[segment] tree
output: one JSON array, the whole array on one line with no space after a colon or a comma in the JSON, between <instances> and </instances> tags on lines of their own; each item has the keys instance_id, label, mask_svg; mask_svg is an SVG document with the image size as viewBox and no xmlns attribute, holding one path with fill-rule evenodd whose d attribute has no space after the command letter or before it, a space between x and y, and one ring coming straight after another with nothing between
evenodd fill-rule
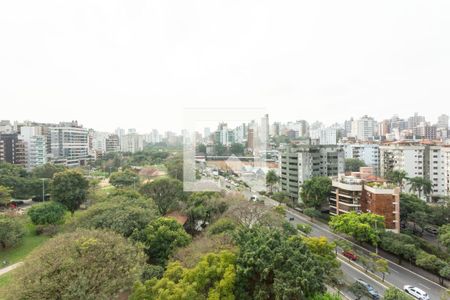
<instances>
[{"instance_id":1,"label":"tree","mask_svg":"<svg viewBox=\"0 0 450 300\"><path fill-rule=\"evenodd\" d=\"M425 178L421 177L414 177L409 179L410 187L410 191L411 191L418 194L419 198L421 198L423 192L428 198L428 196L432 190L432 182L429 180Z\"/></svg>"},{"instance_id":2,"label":"tree","mask_svg":"<svg viewBox=\"0 0 450 300\"><path fill-rule=\"evenodd\" d=\"M289 237L279 229L256 226L249 229L242 229L236 235L236 242L240 249L236 262L236 288L235 295L237 299L304 299L324 291L325 267L322 261L317 259L317 255L312 252L301 238L297 236Z\"/></svg>"},{"instance_id":3,"label":"tree","mask_svg":"<svg viewBox=\"0 0 450 300\"><path fill-rule=\"evenodd\" d=\"M31 172L33 177L37 178L41 178L52 179L54 175L54 174L65 171L67 169L65 166L52 164L51 163L47 163L41 166L36 166Z\"/></svg>"},{"instance_id":4,"label":"tree","mask_svg":"<svg viewBox=\"0 0 450 300\"><path fill-rule=\"evenodd\" d=\"M120 188L134 186L139 183L139 177L137 174L130 170L126 170L124 171L116 172L112 173L109 179L110 184L111 184L116 187Z\"/></svg>"},{"instance_id":5,"label":"tree","mask_svg":"<svg viewBox=\"0 0 450 300\"><path fill-rule=\"evenodd\" d=\"M380 272L382 275L382 281L384 282L386 273L389 273L389 265L387 260L380 257L375 257L375 271Z\"/></svg>"},{"instance_id":6,"label":"tree","mask_svg":"<svg viewBox=\"0 0 450 300\"><path fill-rule=\"evenodd\" d=\"M297 224L297 228L298 230L306 235L308 235L312 232L312 228L311 225L307 224L303 224L299 223L301 224Z\"/></svg>"},{"instance_id":7,"label":"tree","mask_svg":"<svg viewBox=\"0 0 450 300\"><path fill-rule=\"evenodd\" d=\"M62 204L73 214L80 206L86 199L89 183L83 176L79 171L73 170L66 170L66 171L55 174L52 186L52 198L53 200Z\"/></svg>"},{"instance_id":8,"label":"tree","mask_svg":"<svg viewBox=\"0 0 450 300\"><path fill-rule=\"evenodd\" d=\"M218 220L212 224L208 227L208 232L210 235L227 234L233 233L236 229L237 225L235 221L229 218L224 217Z\"/></svg>"},{"instance_id":9,"label":"tree","mask_svg":"<svg viewBox=\"0 0 450 300\"><path fill-rule=\"evenodd\" d=\"M207 149L205 144L198 144L196 148L196 152L199 154L206 154Z\"/></svg>"},{"instance_id":10,"label":"tree","mask_svg":"<svg viewBox=\"0 0 450 300\"><path fill-rule=\"evenodd\" d=\"M384 230L384 217L382 216L371 213L365 213L359 214L355 212L351 212L349 213L343 214L332 217L329 223L330 227L333 231L346 234L353 237L356 240L360 242L368 242L374 245L378 245L380 241L380 235Z\"/></svg>"},{"instance_id":11,"label":"tree","mask_svg":"<svg viewBox=\"0 0 450 300\"><path fill-rule=\"evenodd\" d=\"M407 178L407 174L405 171L401 170L394 170L387 172L386 177L386 179L394 183L400 187L400 193L402 193L404 185L404 182Z\"/></svg>"},{"instance_id":12,"label":"tree","mask_svg":"<svg viewBox=\"0 0 450 300\"><path fill-rule=\"evenodd\" d=\"M228 206L224 199L221 199L219 193L207 192L197 192L191 194L186 202L187 207L184 209L188 217L187 223L185 224L185 228L190 232L200 231L204 228L216 218L222 214L227 210Z\"/></svg>"},{"instance_id":13,"label":"tree","mask_svg":"<svg viewBox=\"0 0 450 300\"><path fill-rule=\"evenodd\" d=\"M336 281L336 276L340 275L339 272L340 263L337 261L335 251L335 243L329 243L326 237L304 237L303 241L311 252L316 256L316 260L320 261L321 265L325 267L325 279L327 283L331 283Z\"/></svg>"},{"instance_id":14,"label":"tree","mask_svg":"<svg viewBox=\"0 0 450 300\"><path fill-rule=\"evenodd\" d=\"M446 247L450 252L450 224L445 224L447 225L444 225L439 228L439 232L438 239L441 244Z\"/></svg>"},{"instance_id":15,"label":"tree","mask_svg":"<svg viewBox=\"0 0 450 300\"><path fill-rule=\"evenodd\" d=\"M24 235L24 229L22 225L17 218L3 215L0 215L0 241L1 249L11 248L17 245L21 242L22 238Z\"/></svg>"},{"instance_id":16,"label":"tree","mask_svg":"<svg viewBox=\"0 0 450 300\"><path fill-rule=\"evenodd\" d=\"M183 200L184 196L183 191L183 184L179 180L170 178L161 178L145 184L141 187L140 192L143 195L149 197L153 199L161 215L165 215L169 210L174 209L177 205L179 201Z\"/></svg>"},{"instance_id":17,"label":"tree","mask_svg":"<svg viewBox=\"0 0 450 300\"><path fill-rule=\"evenodd\" d=\"M79 213L74 221L74 226L89 229L108 229L120 234L125 237L130 237L133 233L142 231L150 222L158 217L158 213L152 203L147 200L139 199L129 199L122 197L114 197L108 201L95 204L88 209Z\"/></svg>"},{"instance_id":18,"label":"tree","mask_svg":"<svg viewBox=\"0 0 450 300\"><path fill-rule=\"evenodd\" d=\"M318 209L320 209L322 205L327 199L331 190L331 180L327 177L318 176L305 181L302 186L300 194L302 200L306 207L312 207Z\"/></svg>"},{"instance_id":19,"label":"tree","mask_svg":"<svg viewBox=\"0 0 450 300\"><path fill-rule=\"evenodd\" d=\"M361 167L365 167L366 165L364 161L358 159L350 158L349 159L345 159L345 172L359 172Z\"/></svg>"},{"instance_id":20,"label":"tree","mask_svg":"<svg viewBox=\"0 0 450 300\"><path fill-rule=\"evenodd\" d=\"M171 299L188 300L192 299L231 300L235 299L233 292L236 279L235 262L235 255L228 251L223 251L217 254L211 253L203 257L199 263L193 269L185 269L177 262L170 263L164 275L161 279L154 278L144 283L139 283L135 286L134 291L130 299L136 300Z\"/></svg>"},{"instance_id":21,"label":"tree","mask_svg":"<svg viewBox=\"0 0 450 300\"><path fill-rule=\"evenodd\" d=\"M410 221L415 222L418 216L417 213L422 213L429 214L429 209L428 205L414 194L410 194L402 193L400 197L400 218L402 223L405 224ZM413 217L416 212L416 218Z\"/></svg>"},{"instance_id":22,"label":"tree","mask_svg":"<svg viewBox=\"0 0 450 300\"><path fill-rule=\"evenodd\" d=\"M144 243L145 247L145 251L149 258L149 262L160 265L164 265L169 257L177 248L186 246L191 242L191 238L185 231L181 225L172 219L161 217L151 222L138 237L135 236L138 240Z\"/></svg>"},{"instance_id":23,"label":"tree","mask_svg":"<svg viewBox=\"0 0 450 300\"><path fill-rule=\"evenodd\" d=\"M74 232L59 235L51 239L28 256L23 264L13 276L14 285L9 294L9 299L113 299L121 291L129 288L139 277L144 257L142 252L119 235L111 232L99 231L78 230Z\"/></svg>"},{"instance_id":24,"label":"tree","mask_svg":"<svg viewBox=\"0 0 450 300\"><path fill-rule=\"evenodd\" d=\"M358 282L354 282L349 288L350 291L356 298L358 300L365 296L368 297L372 296L369 294L367 289L359 283Z\"/></svg>"},{"instance_id":25,"label":"tree","mask_svg":"<svg viewBox=\"0 0 450 300\"><path fill-rule=\"evenodd\" d=\"M9 188L2 186L0 186L0 205L5 206L6 206L10 203L11 199L11 191Z\"/></svg>"},{"instance_id":26,"label":"tree","mask_svg":"<svg viewBox=\"0 0 450 300\"><path fill-rule=\"evenodd\" d=\"M310 220L313 221L313 219L318 217L320 216L320 212L314 208L313 207L309 207L304 209L303 213L309 217L310 217Z\"/></svg>"},{"instance_id":27,"label":"tree","mask_svg":"<svg viewBox=\"0 0 450 300\"><path fill-rule=\"evenodd\" d=\"M232 143L230 147L230 153L233 155L239 156L244 155L245 149L244 145L240 143Z\"/></svg>"},{"instance_id":28,"label":"tree","mask_svg":"<svg viewBox=\"0 0 450 300\"><path fill-rule=\"evenodd\" d=\"M168 175L173 178L178 180L183 181L184 176L183 175L183 165L184 165L182 157L177 156L166 160L165 165L167 169Z\"/></svg>"},{"instance_id":29,"label":"tree","mask_svg":"<svg viewBox=\"0 0 450 300\"><path fill-rule=\"evenodd\" d=\"M432 272L440 276L440 283L443 284L443 278L440 273L441 270L445 269L448 265L442 260L436 256L431 254L429 254L423 251L419 251L416 258L416 265ZM444 270L444 275L446 271L447 270Z\"/></svg>"},{"instance_id":30,"label":"tree","mask_svg":"<svg viewBox=\"0 0 450 300\"><path fill-rule=\"evenodd\" d=\"M384 300L412 300L411 296L410 296L402 291L394 287L391 287L387 289L384 294Z\"/></svg>"},{"instance_id":31,"label":"tree","mask_svg":"<svg viewBox=\"0 0 450 300\"><path fill-rule=\"evenodd\" d=\"M30 208L27 213L34 225L53 225L60 224L64 222L64 218L66 211L65 207L61 204L53 201L49 201L35 205Z\"/></svg>"},{"instance_id":32,"label":"tree","mask_svg":"<svg viewBox=\"0 0 450 300\"><path fill-rule=\"evenodd\" d=\"M266 175L266 184L270 187L270 191L272 194L273 190L273 186L279 182L279 178L276 173L275 170L270 170Z\"/></svg>"}]
</instances>

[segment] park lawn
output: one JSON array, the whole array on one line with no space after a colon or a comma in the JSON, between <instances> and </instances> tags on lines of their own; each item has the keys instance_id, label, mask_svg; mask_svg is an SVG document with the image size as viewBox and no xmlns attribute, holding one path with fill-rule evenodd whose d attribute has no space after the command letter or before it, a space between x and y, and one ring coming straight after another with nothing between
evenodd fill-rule
<instances>
[{"instance_id":1,"label":"park lawn","mask_svg":"<svg viewBox=\"0 0 450 300\"><path fill-rule=\"evenodd\" d=\"M44 242L50 238L44 235L36 235L35 231L35 227L28 218L29 217L24 217L25 234L21 243L17 246L13 248L0 251L0 262L7 261L9 265L22 261L32 250L39 246Z\"/></svg>"}]
</instances>

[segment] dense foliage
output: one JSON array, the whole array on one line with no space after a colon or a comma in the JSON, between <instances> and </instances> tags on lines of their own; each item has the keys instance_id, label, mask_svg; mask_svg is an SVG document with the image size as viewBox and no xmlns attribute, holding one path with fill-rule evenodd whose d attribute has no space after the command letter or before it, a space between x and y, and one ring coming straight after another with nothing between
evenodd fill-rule
<instances>
[{"instance_id":1,"label":"dense foliage","mask_svg":"<svg viewBox=\"0 0 450 300\"><path fill-rule=\"evenodd\" d=\"M240 230L236 237L236 242L239 248L236 271L237 275L236 286L236 295L238 299L304 299L324 290L325 271L326 267L308 247L300 237L296 236L287 237L281 230L260 227Z\"/></svg>"},{"instance_id":2,"label":"dense foliage","mask_svg":"<svg viewBox=\"0 0 450 300\"><path fill-rule=\"evenodd\" d=\"M11 217L3 215L0 215L0 243L1 249L10 248L15 246L20 243L24 234L24 230L23 226L19 220L15 217Z\"/></svg>"},{"instance_id":3,"label":"dense foliage","mask_svg":"<svg viewBox=\"0 0 450 300\"><path fill-rule=\"evenodd\" d=\"M322 205L327 201L329 194L331 190L331 180L327 177L318 176L307 180L303 183L300 194L301 198L303 202L306 207L311 207L316 209L320 209Z\"/></svg>"},{"instance_id":4,"label":"dense foliage","mask_svg":"<svg viewBox=\"0 0 450 300\"><path fill-rule=\"evenodd\" d=\"M53 200L62 204L73 214L80 206L86 199L89 186L89 182L85 179L82 173L76 170L67 170L67 171L56 173L54 177L52 188L52 198Z\"/></svg>"},{"instance_id":5,"label":"dense foliage","mask_svg":"<svg viewBox=\"0 0 450 300\"><path fill-rule=\"evenodd\" d=\"M75 232L59 235L51 239L45 244L30 254L23 264L14 275L14 285L9 294L9 299L108 299L112 299L120 292L131 287L140 274L140 269L143 262L143 253L120 236L112 232L80 230Z\"/></svg>"},{"instance_id":6,"label":"dense foliage","mask_svg":"<svg viewBox=\"0 0 450 300\"><path fill-rule=\"evenodd\" d=\"M166 178L161 178L145 184L140 188L140 193L147 197L152 198L155 202L160 214L164 215L171 210L177 207L179 201L183 200L184 196L182 182L176 179Z\"/></svg>"},{"instance_id":7,"label":"dense foliage","mask_svg":"<svg viewBox=\"0 0 450 300\"><path fill-rule=\"evenodd\" d=\"M34 225L52 225L64 223L63 222L66 211L65 207L61 204L53 201L49 201L35 205L30 208L27 213Z\"/></svg>"},{"instance_id":8,"label":"dense foliage","mask_svg":"<svg viewBox=\"0 0 450 300\"><path fill-rule=\"evenodd\" d=\"M235 255L228 251L224 251L217 254L212 253L205 256L201 260L194 268L190 269L183 268L178 262L170 263L161 279L154 278L142 284L138 283L135 288L131 299L140 300L168 299L187 300L195 299L228 300L232 300L236 299L233 293L236 278L235 265Z\"/></svg>"}]
</instances>

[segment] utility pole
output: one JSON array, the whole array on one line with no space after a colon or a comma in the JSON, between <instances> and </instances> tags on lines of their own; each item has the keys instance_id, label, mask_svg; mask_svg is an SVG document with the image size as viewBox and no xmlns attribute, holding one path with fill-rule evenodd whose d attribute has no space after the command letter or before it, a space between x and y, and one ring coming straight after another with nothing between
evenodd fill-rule
<instances>
[{"instance_id":1,"label":"utility pole","mask_svg":"<svg viewBox=\"0 0 450 300\"><path fill-rule=\"evenodd\" d=\"M41 178L42 182L42 201L45 201L45 178Z\"/></svg>"}]
</instances>

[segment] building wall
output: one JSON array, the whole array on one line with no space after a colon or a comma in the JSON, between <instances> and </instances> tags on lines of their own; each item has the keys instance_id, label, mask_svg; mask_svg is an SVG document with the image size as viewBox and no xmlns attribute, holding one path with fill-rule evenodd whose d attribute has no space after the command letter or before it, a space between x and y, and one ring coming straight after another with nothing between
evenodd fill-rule
<instances>
[{"instance_id":1,"label":"building wall","mask_svg":"<svg viewBox=\"0 0 450 300\"><path fill-rule=\"evenodd\" d=\"M385 220L385 225L386 229L392 230L398 233L400 232L400 210L399 189L393 190L381 190L377 193L377 189L374 189L367 186L364 186L361 197L361 208L362 212L370 212L379 215L384 216Z\"/></svg>"}]
</instances>

